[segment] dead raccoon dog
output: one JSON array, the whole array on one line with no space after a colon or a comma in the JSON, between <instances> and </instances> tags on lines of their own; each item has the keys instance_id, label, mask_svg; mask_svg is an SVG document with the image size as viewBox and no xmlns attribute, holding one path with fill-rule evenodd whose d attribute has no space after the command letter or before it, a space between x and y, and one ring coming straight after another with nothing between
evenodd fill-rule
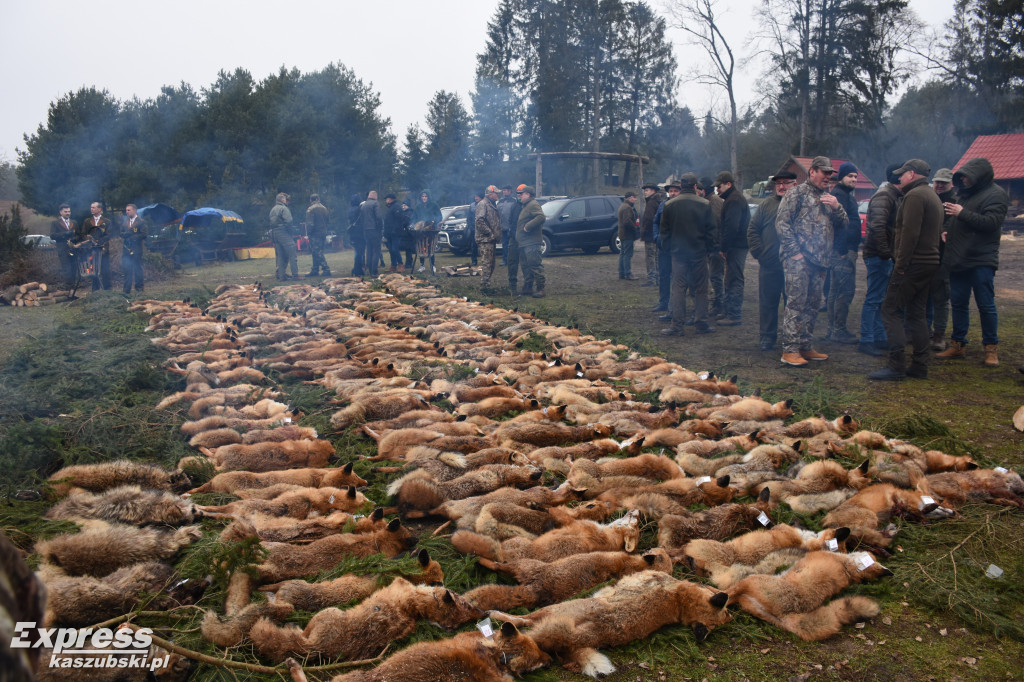
<instances>
[{"instance_id":1,"label":"dead raccoon dog","mask_svg":"<svg viewBox=\"0 0 1024 682\"><path fill-rule=\"evenodd\" d=\"M121 568L101 579L89 577L57 577L47 581L47 601L43 627L91 625L131 611L139 604L139 597L144 592L147 596L147 608L164 609L195 602L205 589L205 585L195 581L177 581L172 566L157 562L147 562Z\"/></svg>"},{"instance_id":2,"label":"dead raccoon dog","mask_svg":"<svg viewBox=\"0 0 1024 682\"><path fill-rule=\"evenodd\" d=\"M388 586L376 592L362 603L347 610L329 608L316 613L303 630L293 627L279 628L265 618L255 624L249 634L258 653L264 659L279 662L290 656L307 657L326 660L356 660L376 656L394 640L404 638L414 631L418 620L425 619L448 628L454 628L481 616L482 612L460 596L442 587L416 586L399 576Z\"/></svg>"},{"instance_id":3,"label":"dead raccoon dog","mask_svg":"<svg viewBox=\"0 0 1024 682\"><path fill-rule=\"evenodd\" d=\"M353 473L353 463L349 462L341 468L308 468L256 473L245 471L224 472L213 477L210 481L190 491L191 493L210 492L232 493L241 490L264 488L283 483L305 487L332 487L355 486L360 487L366 485L367 481Z\"/></svg>"},{"instance_id":4,"label":"dead raccoon dog","mask_svg":"<svg viewBox=\"0 0 1024 682\"><path fill-rule=\"evenodd\" d=\"M258 590L275 594L278 601L290 603L300 610L311 612L315 612L325 608L343 606L355 600L365 599L381 587L376 576L364 576L347 575L331 580L314 584L303 580L289 580L274 584L262 586ZM444 574L439 563L431 559L427 550L422 548L417 556L421 573L402 576L412 584L421 585L439 584L443 582Z\"/></svg>"},{"instance_id":5,"label":"dead raccoon dog","mask_svg":"<svg viewBox=\"0 0 1024 682\"><path fill-rule=\"evenodd\" d=\"M518 632L514 625L505 622L490 639L477 632L458 633L454 638L431 642L419 642L388 657L383 663L372 669L355 671L332 678L331 682L389 682L397 680L404 682L437 682L441 680L472 680L476 682L506 682L511 679L510 674L517 676L549 664L551 658L540 650L532 638Z\"/></svg>"},{"instance_id":6,"label":"dead raccoon dog","mask_svg":"<svg viewBox=\"0 0 1024 682\"><path fill-rule=\"evenodd\" d=\"M672 551L682 548L691 541L700 538L723 541L743 532L759 528L769 528L773 525L768 513L772 505L767 491L762 491L757 502L751 505L734 503L716 506L706 510L692 511L685 509L676 509L673 513L657 516L646 514L646 519L658 519L658 545ZM640 504L644 501L641 496L630 500L637 504L643 514L646 510Z\"/></svg>"},{"instance_id":7,"label":"dead raccoon dog","mask_svg":"<svg viewBox=\"0 0 1024 682\"><path fill-rule=\"evenodd\" d=\"M728 595L694 583L678 580L663 572L650 570L626 576L613 586L605 587L588 598L571 600L545 607L524 617L511 616L498 612L492 612L492 617L519 625L532 625L531 635L542 650L558 656L565 668L594 677L610 674L616 669L597 648L623 645L648 636L662 627L673 624L691 626L698 642L704 641L712 629L728 622L732 618L725 609Z\"/></svg>"},{"instance_id":8,"label":"dead raccoon dog","mask_svg":"<svg viewBox=\"0 0 1024 682\"><path fill-rule=\"evenodd\" d=\"M354 556L362 557L380 554L392 558L416 544L416 538L395 518L384 529L368 533L332 535L302 546L280 543L263 543L269 553L264 563L258 566L261 582L269 582L304 577L331 568L344 558Z\"/></svg>"},{"instance_id":9,"label":"dead raccoon dog","mask_svg":"<svg viewBox=\"0 0 1024 682\"><path fill-rule=\"evenodd\" d=\"M88 492L73 494L50 509L45 516L50 519L92 519L136 525L162 524L177 525L193 522L194 506L190 501L166 491L143 489L136 485L128 485L109 489L101 493L95 494Z\"/></svg>"},{"instance_id":10,"label":"dead raccoon dog","mask_svg":"<svg viewBox=\"0 0 1024 682\"><path fill-rule=\"evenodd\" d=\"M54 496L64 496L73 488L79 488L93 492L99 492L119 486L135 484L145 488L182 492L191 487L191 482L186 474L179 470L168 471L153 465L142 464L126 460L118 460L99 464L65 466L48 479L51 485L51 491Z\"/></svg>"},{"instance_id":11,"label":"dead raccoon dog","mask_svg":"<svg viewBox=\"0 0 1024 682\"><path fill-rule=\"evenodd\" d=\"M696 575L710 577L712 584L724 590L735 582L730 575L731 568L737 564L750 566L759 562L772 552L782 549L798 548L808 551L824 550L835 551L845 550L844 542L850 535L849 528L827 529L819 533L798 529L782 523L765 529L752 531L724 542L705 539L696 539L688 543L683 550L683 555Z\"/></svg>"},{"instance_id":12,"label":"dead raccoon dog","mask_svg":"<svg viewBox=\"0 0 1024 682\"><path fill-rule=\"evenodd\" d=\"M579 593L606 581L644 570L656 570L671 574L673 563L664 549L656 548L642 555L636 555L621 551L594 552L570 556L550 563L531 559L521 559L515 562L499 563L481 559L479 563L493 570L512 575L518 584L514 585L484 584L468 592L464 595L470 603L485 611L494 609L507 611L520 607L531 609L567 600Z\"/></svg>"},{"instance_id":13,"label":"dead raccoon dog","mask_svg":"<svg viewBox=\"0 0 1024 682\"><path fill-rule=\"evenodd\" d=\"M223 446L214 450L199 448L202 452L212 459L218 471L231 470L240 470L260 473L300 467L325 467L334 452L334 447L329 441L323 440L311 441L301 440L275 443L235 444Z\"/></svg>"},{"instance_id":14,"label":"dead raccoon dog","mask_svg":"<svg viewBox=\"0 0 1024 682\"><path fill-rule=\"evenodd\" d=\"M97 522L92 522L79 533L72 535L62 535L37 543L35 549L43 561L60 569L68 576L89 575L95 577L103 577L122 567L142 562L169 559L175 555L179 549L199 539L202 534L199 526L186 526L172 531Z\"/></svg>"},{"instance_id":15,"label":"dead raccoon dog","mask_svg":"<svg viewBox=\"0 0 1024 682\"><path fill-rule=\"evenodd\" d=\"M199 506L198 508L206 517L221 518L256 513L272 516L303 520L313 516L328 514L335 511L352 512L368 502L367 498L350 485L346 490L331 487L317 488L304 488L296 487L270 499L243 499L219 506ZM256 492L263 492L271 489L264 489Z\"/></svg>"},{"instance_id":16,"label":"dead raccoon dog","mask_svg":"<svg viewBox=\"0 0 1024 682\"><path fill-rule=\"evenodd\" d=\"M532 466L527 467L507 465L486 465L448 481L440 482L433 481L426 471L414 471L393 484L400 487L389 488L389 493L397 498L398 506L402 509L413 509L426 510L433 509L448 500L464 499L484 494L506 486L523 487L531 487L539 484L544 473Z\"/></svg>"},{"instance_id":17,"label":"dead raccoon dog","mask_svg":"<svg viewBox=\"0 0 1024 682\"><path fill-rule=\"evenodd\" d=\"M513 561L530 558L550 562L576 554L598 551L613 551L623 549L627 552L634 551L639 540L639 513L631 512L607 525L592 521L580 520L550 531L532 540L520 537L512 537L500 543L488 537L469 531L456 531L451 540L454 547L464 554L473 554L494 561Z\"/></svg>"},{"instance_id":18,"label":"dead raccoon dog","mask_svg":"<svg viewBox=\"0 0 1024 682\"><path fill-rule=\"evenodd\" d=\"M891 571L874 561L870 554L863 552L846 555L823 551L810 552L788 570L777 576L755 575L744 578L727 591L730 603L737 603L747 612L794 634L807 641L815 641L825 639L839 632L843 625L875 616L879 613L878 604L864 597L849 597L824 603L850 585L891 575Z\"/></svg>"}]
</instances>

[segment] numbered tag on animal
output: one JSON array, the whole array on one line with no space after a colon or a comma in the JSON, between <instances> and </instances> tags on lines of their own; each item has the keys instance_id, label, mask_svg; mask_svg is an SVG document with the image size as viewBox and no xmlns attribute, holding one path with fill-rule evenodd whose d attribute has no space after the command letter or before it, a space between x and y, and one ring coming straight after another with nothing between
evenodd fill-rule
<instances>
[{"instance_id":1,"label":"numbered tag on animal","mask_svg":"<svg viewBox=\"0 0 1024 682\"><path fill-rule=\"evenodd\" d=\"M709 482L712 480L710 476L702 476L695 481L695 485L699 486L700 485L704 483Z\"/></svg>"},{"instance_id":2,"label":"numbered tag on animal","mask_svg":"<svg viewBox=\"0 0 1024 682\"><path fill-rule=\"evenodd\" d=\"M829 551L836 552L838 551L838 541L834 538L827 541L827 548Z\"/></svg>"},{"instance_id":3,"label":"numbered tag on animal","mask_svg":"<svg viewBox=\"0 0 1024 682\"><path fill-rule=\"evenodd\" d=\"M476 624L476 628L487 638L493 638L493 631L490 619L489 617L481 621Z\"/></svg>"},{"instance_id":4,"label":"numbered tag on animal","mask_svg":"<svg viewBox=\"0 0 1024 682\"><path fill-rule=\"evenodd\" d=\"M286 424L291 423L292 420L291 417L284 417L283 422L284 423Z\"/></svg>"},{"instance_id":5,"label":"numbered tag on animal","mask_svg":"<svg viewBox=\"0 0 1024 682\"><path fill-rule=\"evenodd\" d=\"M929 496L922 496L921 501L923 505L927 505L934 504L935 502L933 498Z\"/></svg>"},{"instance_id":6,"label":"numbered tag on animal","mask_svg":"<svg viewBox=\"0 0 1024 682\"><path fill-rule=\"evenodd\" d=\"M334 496L333 493L329 499L329 504L333 504L335 501L335 495Z\"/></svg>"},{"instance_id":7,"label":"numbered tag on animal","mask_svg":"<svg viewBox=\"0 0 1024 682\"><path fill-rule=\"evenodd\" d=\"M875 563L872 557L867 555L860 557L857 561L857 566L859 571L864 571Z\"/></svg>"},{"instance_id":8,"label":"numbered tag on animal","mask_svg":"<svg viewBox=\"0 0 1024 682\"><path fill-rule=\"evenodd\" d=\"M1000 466L999 467L995 467L995 471L1001 474L1005 474L1008 473L1008 469Z\"/></svg>"},{"instance_id":9,"label":"numbered tag on animal","mask_svg":"<svg viewBox=\"0 0 1024 682\"><path fill-rule=\"evenodd\" d=\"M770 524L770 520L768 516L762 511L757 518L757 520L761 525L766 527Z\"/></svg>"}]
</instances>

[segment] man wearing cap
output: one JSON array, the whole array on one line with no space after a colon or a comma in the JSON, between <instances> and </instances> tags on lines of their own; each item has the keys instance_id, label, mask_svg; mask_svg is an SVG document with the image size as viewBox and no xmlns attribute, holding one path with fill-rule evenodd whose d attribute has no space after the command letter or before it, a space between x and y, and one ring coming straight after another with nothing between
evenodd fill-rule
<instances>
[{"instance_id":1,"label":"man wearing cap","mask_svg":"<svg viewBox=\"0 0 1024 682\"><path fill-rule=\"evenodd\" d=\"M653 222L654 216L664 197L656 184L647 184L642 187L644 195L644 211L640 220L640 232L639 236L644 245L644 251L646 271L646 281L642 286L646 287L658 285L658 253L657 244L654 237Z\"/></svg>"},{"instance_id":2,"label":"man wearing cap","mask_svg":"<svg viewBox=\"0 0 1024 682\"><path fill-rule=\"evenodd\" d=\"M481 292L486 293L493 293L490 283L495 266L495 257L496 243L501 237L501 219L496 204L500 193L496 186L491 185L486 188L484 198L477 202L474 221L475 227L475 238L479 251L479 260L481 272Z\"/></svg>"},{"instance_id":3,"label":"man wearing cap","mask_svg":"<svg viewBox=\"0 0 1024 682\"><path fill-rule=\"evenodd\" d=\"M632 280L638 279L631 271L631 264L634 248L634 243L637 236L637 212L634 206L637 197L633 191L627 191L617 213L618 227L617 233L620 243L620 248L618 264L619 279Z\"/></svg>"},{"instance_id":4,"label":"man wearing cap","mask_svg":"<svg viewBox=\"0 0 1024 682\"><path fill-rule=\"evenodd\" d=\"M883 350L889 350L881 315L881 307L892 271L892 255L893 231L897 212L903 196L899 186L899 177L893 173L903 164L891 164L886 169L886 180L869 201L866 222L866 238L864 242L863 255L866 272L866 290L861 316L861 324L858 352L873 356L881 356Z\"/></svg>"},{"instance_id":5,"label":"man wearing cap","mask_svg":"<svg viewBox=\"0 0 1024 682\"><path fill-rule=\"evenodd\" d=\"M524 205L520 201L522 191L526 189L526 184L519 184L516 189L516 197L515 204L510 213L511 228L506 249L503 245L503 250L507 252L507 273L509 281L509 288L512 294L518 293L517 284L519 272L522 268L525 282L525 267L521 267L520 247L516 235L516 226ZM523 294L532 294L532 287L528 290L524 287Z\"/></svg>"},{"instance_id":6,"label":"man wearing cap","mask_svg":"<svg viewBox=\"0 0 1024 682\"><path fill-rule=\"evenodd\" d=\"M751 219L747 231L747 236L750 254L759 262L759 323L760 351L773 350L777 342L778 330L779 307L785 284L785 276L779 254L779 241L775 226L776 217L783 197L796 181L796 174L785 170L771 177L773 193L760 204Z\"/></svg>"},{"instance_id":7,"label":"man wearing cap","mask_svg":"<svg viewBox=\"0 0 1024 682\"><path fill-rule=\"evenodd\" d=\"M932 351L944 351L947 347L945 335L949 319L950 296L949 271L944 259L945 240L940 240L939 246L940 256L940 265L935 274L930 286L928 306L928 320L931 336ZM952 182L953 174L949 168L942 168L934 173L932 183L933 189L943 203L956 203L958 199ZM947 234L955 220L951 215L945 214L942 231Z\"/></svg>"},{"instance_id":8,"label":"man wearing cap","mask_svg":"<svg viewBox=\"0 0 1024 682\"><path fill-rule=\"evenodd\" d=\"M543 237L541 229L545 221L545 217L541 207L535 198L535 189L531 186L523 186L518 193L523 207L518 218L516 232L516 239L519 246L524 276L524 294L530 292L535 299L545 297L545 280L542 263L541 246Z\"/></svg>"},{"instance_id":9,"label":"man wearing cap","mask_svg":"<svg viewBox=\"0 0 1024 682\"><path fill-rule=\"evenodd\" d=\"M837 229L833 243L833 251L827 304L828 324L825 339L844 344L858 344L858 337L847 329L847 323L849 308L855 294L857 253L861 239L861 227L858 206L854 194L859 175L855 165L847 161L842 163L836 176L837 182L832 192L846 212L848 220L846 225L841 229Z\"/></svg>"},{"instance_id":10,"label":"man wearing cap","mask_svg":"<svg viewBox=\"0 0 1024 682\"><path fill-rule=\"evenodd\" d=\"M846 226L847 214L835 197L826 191L831 176L834 172L830 158L819 156L813 159L807 181L788 191L781 201L776 221L776 228L780 243L780 254L786 279L785 289L786 301L782 330L783 346L782 363L801 368L811 362L828 360L828 355L815 351L812 346L814 328L821 300L824 281L831 259L834 230Z\"/></svg>"},{"instance_id":11,"label":"man wearing cap","mask_svg":"<svg viewBox=\"0 0 1024 682\"><path fill-rule=\"evenodd\" d=\"M715 181L718 195L723 199L719 245L720 253L725 263L723 312L725 318L720 322L724 326L736 326L741 324L744 283L744 267L748 252L747 231L750 219L750 209L742 191L736 188L733 176L729 171L721 171Z\"/></svg>"},{"instance_id":12,"label":"man wearing cap","mask_svg":"<svg viewBox=\"0 0 1024 682\"><path fill-rule=\"evenodd\" d=\"M709 294L710 316L713 320L724 316L724 303L725 299L724 284L724 275L725 261L717 247L715 251L708 255L709 280L710 284ZM724 200L716 193L714 181L709 177L699 179L697 195L705 198L711 206L715 224L715 241L718 246L721 241L721 226L724 204Z\"/></svg>"},{"instance_id":13,"label":"man wearing cap","mask_svg":"<svg viewBox=\"0 0 1024 682\"><path fill-rule=\"evenodd\" d=\"M994 169L987 159L979 157L969 160L952 175L959 198L956 203L948 202L944 204L945 213L955 218L947 234L945 256L950 272L950 297L953 328L950 348L936 356L944 358L961 358L966 356L966 337L969 327L969 304L972 290L979 314L984 352L984 366L998 367L998 321L994 293L994 275L997 268L1002 225L1008 210L1008 197L1005 191L994 183Z\"/></svg>"},{"instance_id":14,"label":"man wearing cap","mask_svg":"<svg viewBox=\"0 0 1024 682\"><path fill-rule=\"evenodd\" d=\"M363 233L365 244L365 266L370 276L374 278L378 276L383 234L383 219L376 190L370 190L360 206L359 212L358 223Z\"/></svg>"},{"instance_id":15,"label":"man wearing cap","mask_svg":"<svg viewBox=\"0 0 1024 682\"><path fill-rule=\"evenodd\" d=\"M659 297L658 303L652 308L651 312L661 312L666 313L658 318L662 321L671 321L669 310L672 270L671 254L665 245L661 228L661 221L666 200L677 197L681 192L681 186L678 181L671 179L666 184L665 189L668 197L662 201L655 212L653 220L653 236L658 248L658 275Z\"/></svg>"},{"instance_id":16,"label":"man wearing cap","mask_svg":"<svg viewBox=\"0 0 1024 682\"><path fill-rule=\"evenodd\" d=\"M670 304L672 326L661 330L661 334L667 336L684 336L686 313L686 289L693 291L695 298L694 320L696 333L710 333L716 330L708 324L708 288L707 255L717 250L714 234L715 228L712 211L708 201L696 195L697 176L692 173L684 173L680 182L682 187L680 195L667 201L664 207L660 225L663 247L672 254L672 280Z\"/></svg>"},{"instance_id":17,"label":"man wearing cap","mask_svg":"<svg viewBox=\"0 0 1024 682\"><path fill-rule=\"evenodd\" d=\"M289 278L285 271L290 267L292 279L298 279L297 252L293 229L293 218L288 206L290 199L288 194L281 192L276 195L275 205L271 210L269 216L270 231L275 250L276 262L276 279L283 282Z\"/></svg>"},{"instance_id":18,"label":"man wearing cap","mask_svg":"<svg viewBox=\"0 0 1024 682\"><path fill-rule=\"evenodd\" d=\"M513 195L513 188L509 185L502 186L502 194L497 203L497 207L501 218L502 230L502 266L507 265L509 248L508 244L511 233L514 233L515 223L512 219L512 214L514 207L521 206Z\"/></svg>"},{"instance_id":19,"label":"man wearing cap","mask_svg":"<svg viewBox=\"0 0 1024 682\"><path fill-rule=\"evenodd\" d=\"M898 211L893 236L893 271L881 310L889 345L887 366L868 375L868 379L894 381L909 377L927 379L930 354L930 341L926 319L926 307L931 280L939 264L939 244L943 219L943 204L928 184L930 169L927 163L919 159L911 159L893 173L899 175L903 200ZM905 360L906 335L908 331L913 348L911 363L907 368Z\"/></svg>"},{"instance_id":20,"label":"man wearing cap","mask_svg":"<svg viewBox=\"0 0 1024 682\"><path fill-rule=\"evenodd\" d=\"M306 216L306 221L312 258L311 272L307 276L314 277L322 275L326 277L332 276L324 255L329 218L329 213L325 206L321 203L319 195L314 193L309 196L310 205L307 209Z\"/></svg>"}]
</instances>

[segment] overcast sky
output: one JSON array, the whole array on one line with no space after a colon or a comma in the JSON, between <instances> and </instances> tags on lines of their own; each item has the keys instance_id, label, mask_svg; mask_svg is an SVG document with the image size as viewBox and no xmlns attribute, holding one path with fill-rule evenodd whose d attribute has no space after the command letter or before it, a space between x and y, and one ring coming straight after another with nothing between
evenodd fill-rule
<instances>
[{"instance_id":1,"label":"overcast sky","mask_svg":"<svg viewBox=\"0 0 1024 682\"><path fill-rule=\"evenodd\" d=\"M262 0L179 0L171 4L136 0L0 0L5 31L0 40L0 81L4 86L3 104L0 108L0 160L16 161L15 147L24 148L23 137L45 122L50 102L86 85L108 90L117 100L154 98L162 86L186 82L199 90L213 83L219 71L244 67L259 81L284 66L306 72L318 70L332 62L340 62L380 93L383 114L391 119L392 129L400 142L408 125L423 120L431 96L440 89L457 92L469 110L476 55L485 45L486 25L497 5L497 0L389 0L385 2L309 0L274 1ZM756 12L761 0L719 0L728 38L742 53L757 27ZM699 116L725 100L705 87L690 85L682 87L679 99ZM910 0L922 20L938 27L951 15L953 0ZM753 101L761 66L755 62L740 75L738 93L741 104ZM694 53L678 32L674 36L678 55ZM661 0L650 0L650 5L660 12Z\"/></svg>"}]
</instances>

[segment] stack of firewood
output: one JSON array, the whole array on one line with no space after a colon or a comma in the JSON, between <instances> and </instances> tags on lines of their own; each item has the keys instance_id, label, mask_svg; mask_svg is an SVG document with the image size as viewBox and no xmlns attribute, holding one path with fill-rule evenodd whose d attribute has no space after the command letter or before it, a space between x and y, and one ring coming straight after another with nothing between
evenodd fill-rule
<instances>
[{"instance_id":1,"label":"stack of firewood","mask_svg":"<svg viewBox=\"0 0 1024 682\"><path fill-rule=\"evenodd\" d=\"M51 290L45 282L30 282L20 285L7 287L0 295L0 303L17 307L33 307L53 304L70 300L72 293L68 290Z\"/></svg>"}]
</instances>

